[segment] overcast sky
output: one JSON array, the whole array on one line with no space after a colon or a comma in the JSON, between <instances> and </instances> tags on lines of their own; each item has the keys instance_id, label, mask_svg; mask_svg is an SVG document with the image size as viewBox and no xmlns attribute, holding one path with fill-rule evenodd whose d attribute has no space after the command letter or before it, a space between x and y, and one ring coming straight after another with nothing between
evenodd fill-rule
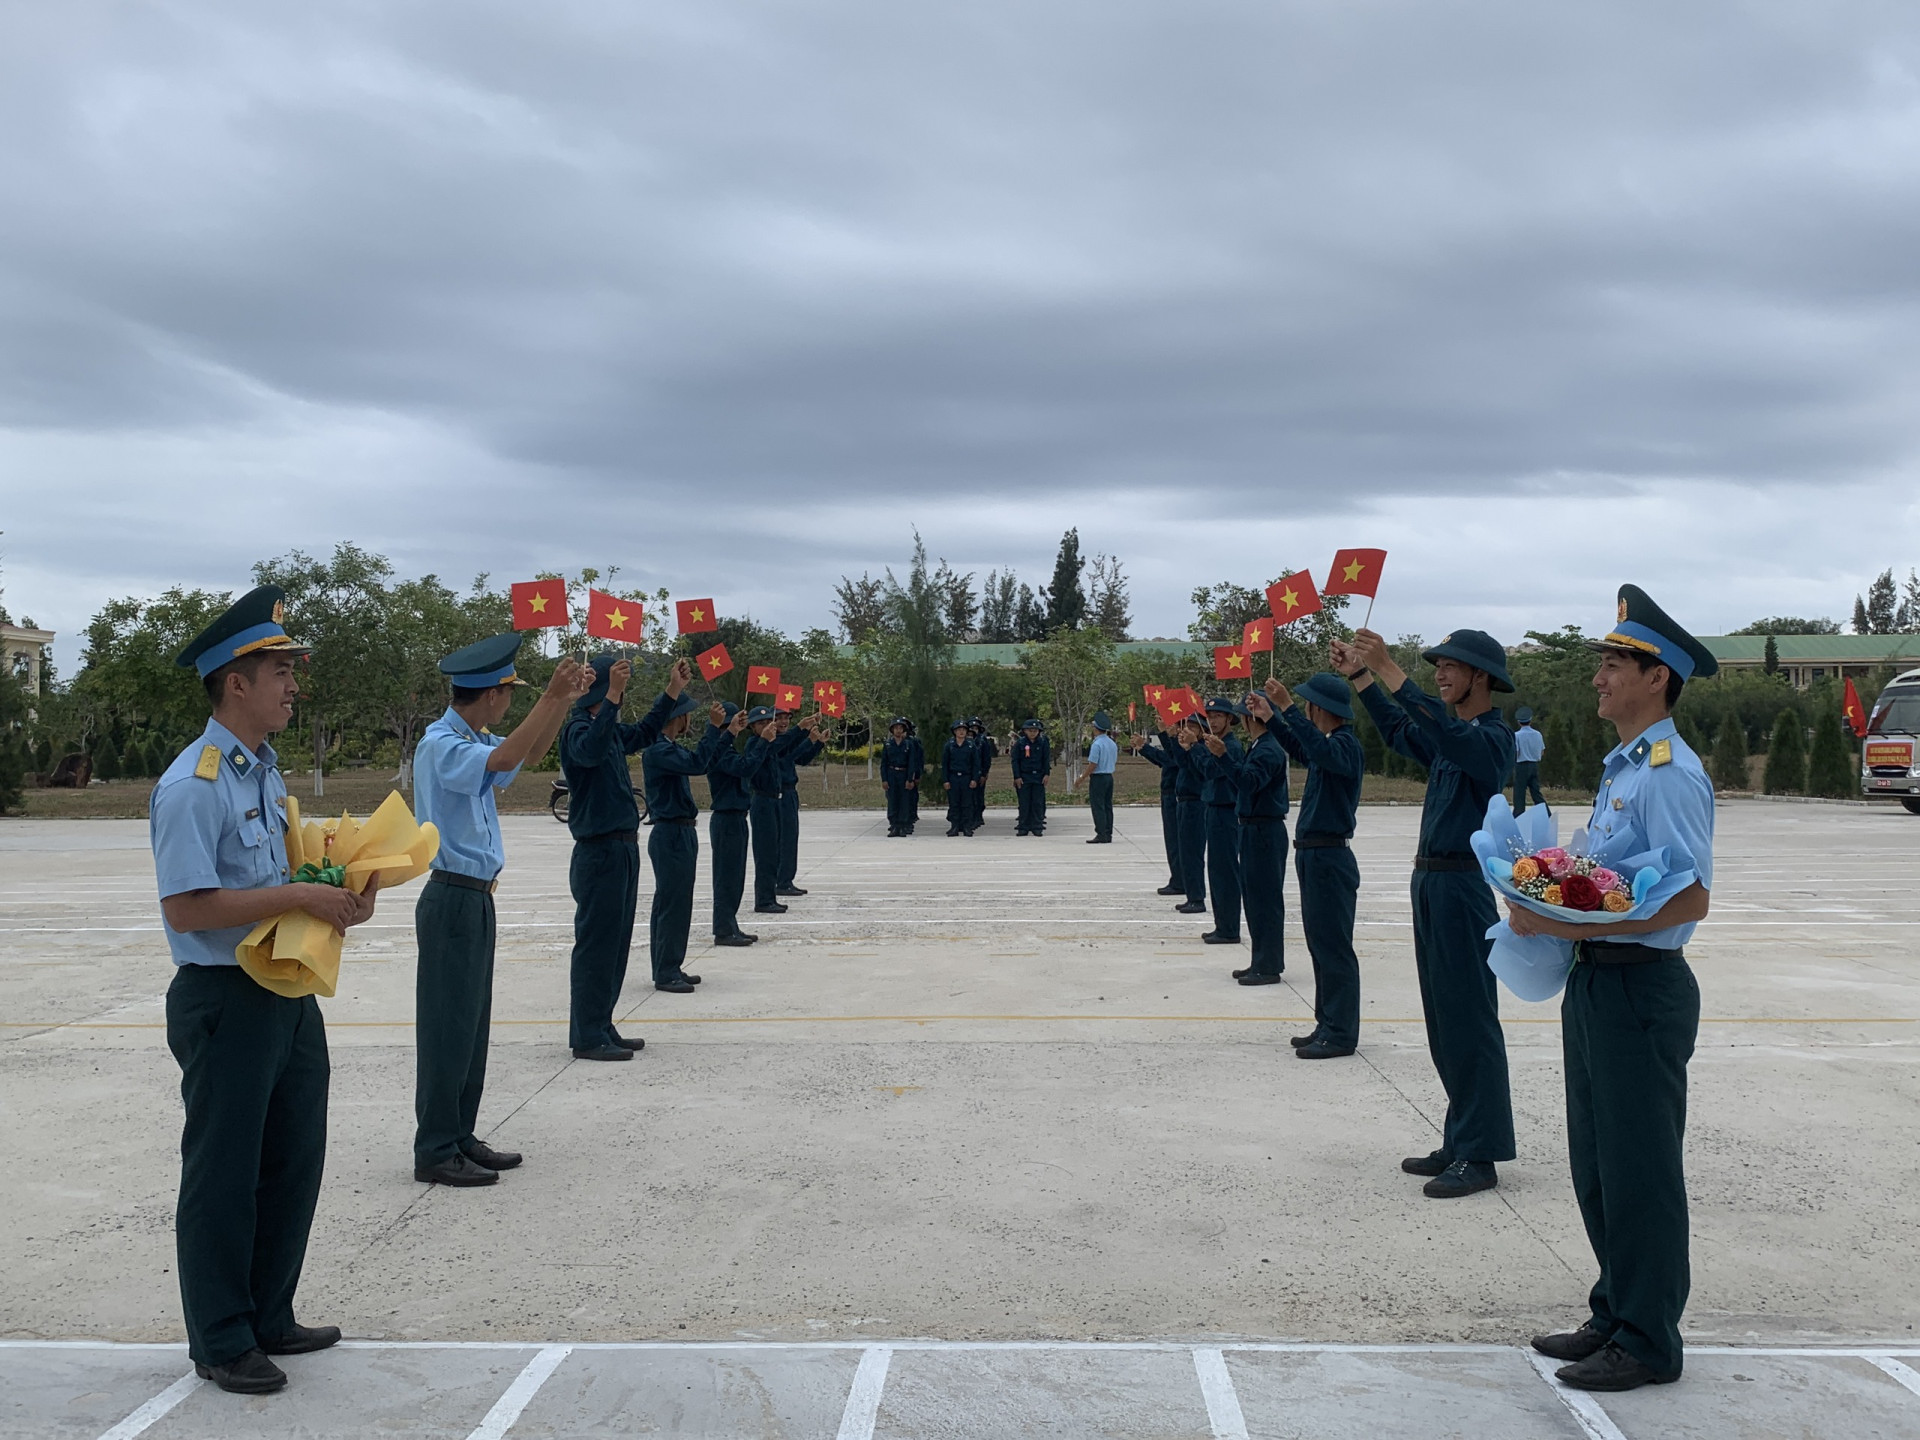
<instances>
[{"instance_id":1,"label":"overcast sky","mask_svg":"<svg viewBox=\"0 0 1920 1440\"><path fill-rule=\"evenodd\" d=\"M1194 584L1324 566L1338 544L1390 549L1377 624L1396 633L1605 623L1618 582L1636 580L1703 634L1779 611L1845 616L1872 573L1920 564L1920 7L1908 0L1612 0L1593 6L1424 0L759 0L117 4L0 0L0 551L8 608L64 632L59 659L101 601L181 584L242 588L256 558L350 539L455 582L601 564L793 630L827 623L834 579L903 562L917 524L934 555L1044 583L1063 528L1127 563L1138 634L1184 635Z\"/></svg>"}]
</instances>

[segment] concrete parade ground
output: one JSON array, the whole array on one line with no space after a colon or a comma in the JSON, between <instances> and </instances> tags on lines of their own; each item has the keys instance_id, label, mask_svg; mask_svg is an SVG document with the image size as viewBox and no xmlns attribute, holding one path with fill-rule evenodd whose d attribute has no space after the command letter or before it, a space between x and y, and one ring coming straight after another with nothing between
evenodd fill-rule
<instances>
[{"instance_id":1,"label":"concrete parade ground","mask_svg":"<svg viewBox=\"0 0 1920 1440\"><path fill-rule=\"evenodd\" d=\"M620 1024L648 1044L632 1064L574 1062L566 1048L567 834L546 816L507 816L491 1068L481 1137L528 1159L489 1190L430 1189L411 1180L415 884L349 937L338 997L324 1003L334 1060L327 1173L297 1309L303 1323L342 1325L350 1344L288 1361L289 1390L249 1400L193 1380L185 1358L172 1246L181 1105L162 1020L168 965L143 821L0 822L0 1105L9 1151L0 1221L0 1436L330 1436L1307 1437L1908 1437L1920 1424L1920 818L1868 806L1728 801L1720 810L1713 911L1689 952L1704 994L1687 1138L1694 1246L1687 1374L1679 1384L1601 1398L1564 1390L1522 1349L1529 1334L1578 1324L1595 1270L1568 1181L1557 1007L1504 999L1520 1152L1491 1194L1433 1202L1397 1162L1435 1146L1444 1100L1428 1059L1412 962L1407 885L1418 810L1364 807L1357 840L1365 1025L1356 1058L1301 1063L1285 1039L1310 1027L1311 969L1290 912L1286 985L1243 989L1227 978L1248 952L1199 943L1210 918L1173 914L1155 810L1122 808L1113 847L1087 847L1088 811L1057 810L1045 839L1015 839L1010 810L962 840L930 809L915 839L889 840L878 812L810 811L803 820L799 898L785 916L742 916L759 946L710 949L704 852L689 997L650 989L643 917Z\"/></svg>"}]
</instances>

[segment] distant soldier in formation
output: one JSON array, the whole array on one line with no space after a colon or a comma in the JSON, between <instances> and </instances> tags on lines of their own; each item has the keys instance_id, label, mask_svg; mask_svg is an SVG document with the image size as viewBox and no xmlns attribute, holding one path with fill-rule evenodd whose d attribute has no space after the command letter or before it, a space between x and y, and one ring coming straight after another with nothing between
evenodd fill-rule
<instances>
[{"instance_id":1,"label":"distant soldier in formation","mask_svg":"<svg viewBox=\"0 0 1920 1440\"><path fill-rule=\"evenodd\" d=\"M1050 743L1039 719L1029 717L1011 747L1011 763L1018 810L1016 835L1039 836L1044 834L1047 815L1046 781L1051 769Z\"/></svg>"},{"instance_id":2,"label":"distant soldier in formation","mask_svg":"<svg viewBox=\"0 0 1920 1440\"><path fill-rule=\"evenodd\" d=\"M992 765L999 752L997 741L988 731L981 718L976 715L968 720L969 734L976 750L979 772L979 783L973 798L973 827L977 828L984 824L987 792Z\"/></svg>"},{"instance_id":3,"label":"distant soldier in formation","mask_svg":"<svg viewBox=\"0 0 1920 1440\"><path fill-rule=\"evenodd\" d=\"M1351 643L1333 642L1334 665L1351 680L1388 746L1429 769L1411 888L1415 957L1430 1053L1449 1100L1441 1145L1428 1155L1405 1159L1402 1169L1429 1178L1423 1192L1431 1198L1457 1198L1497 1186L1496 1162L1512 1160L1515 1146L1508 1066L1494 977L1486 962L1492 943L1485 937L1499 917L1469 842L1513 766L1513 739L1490 695L1512 691L1504 650L1493 637L1477 630L1457 630L1422 654L1436 669L1437 696L1422 691L1401 671L1380 635L1363 627Z\"/></svg>"},{"instance_id":4,"label":"distant soldier in formation","mask_svg":"<svg viewBox=\"0 0 1920 1440\"><path fill-rule=\"evenodd\" d=\"M260 1395L284 1388L288 1378L269 1356L316 1352L340 1341L339 1328L298 1325L294 1307L325 1160L330 1061L322 1014L314 996L284 997L257 983L237 962L236 948L259 922L297 908L341 932L372 918L375 892L291 880L285 842L287 790L268 737L287 728L300 685L292 660L310 653L282 629L282 591L262 585L233 604L180 652L175 664L196 669L213 711L201 735L169 765L152 791L150 832L166 939L175 970L164 1000L168 1046L180 1067L184 1118L176 1224L177 1270L189 1350L196 1374L231 1392Z\"/></svg>"},{"instance_id":5,"label":"distant soldier in formation","mask_svg":"<svg viewBox=\"0 0 1920 1440\"><path fill-rule=\"evenodd\" d=\"M1183 753L1170 732L1161 730L1156 737L1135 736L1132 746L1140 756L1160 771L1160 809L1164 847L1169 871L1168 883L1156 892L1162 896L1185 895L1185 887L1182 880L1177 784Z\"/></svg>"},{"instance_id":6,"label":"distant soldier in formation","mask_svg":"<svg viewBox=\"0 0 1920 1440\"><path fill-rule=\"evenodd\" d=\"M514 662L524 636L510 633L478 642L444 658L438 666L453 690L449 709L426 729L416 750L414 775L417 819L437 826L441 844L416 906L418 953L415 1032L417 1052L415 1180L458 1187L492 1185L501 1171L521 1164L521 1154L493 1149L474 1134L487 1069L496 932L494 892L506 859L495 794L514 781L523 765L547 753L571 707L593 684L593 670L571 659L560 660L545 691L526 718L504 739L491 731L508 715L518 679Z\"/></svg>"},{"instance_id":7,"label":"distant soldier in formation","mask_svg":"<svg viewBox=\"0 0 1920 1440\"><path fill-rule=\"evenodd\" d=\"M1117 766L1118 746L1111 736L1112 722L1105 711L1097 711L1091 720L1097 734L1090 747L1088 759L1089 806L1096 834L1085 843L1094 844L1111 843L1114 823L1113 799L1115 770Z\"/></svg>"},{"instance_id":8,"label":"distant soldier in formation","mask_svg":"<svg viewBox=\"0 0 1920 1440\"><path fill-rule=\"evenodd\" d=\"M778 757L774 752L778 716L771 706L760 705L746 711L746 726L749 736L745 754L750 803L749 810L754 877L754 911L760 914L784 914L788 907L779 901L777 893L782 847L781 834L784 821L783 784Z\"/></svg>"},{"instance_id":9,"label":"distant soldier in formation","mask_svg":"<svg viewBox=\"0 0 1920 1440\"><path fill-rule=\"evenodd\" d=\"M1292 1041L1297 1057L1308 1060L1342 1058L1357 1049L1360 1011L1360 973L1353 940L1360 872L1350 847L1365 770L1365 755L1351 725L1352 711L1349 685L1340 676L1323 672L1303 681L1292 695L1278 680L1268 680L1265 695L1249 703L1278 711L1268 726L1286 752L1307 769L1295 827L1294 859L1303 928L1315 976L1314 1029Z\"/></svg>"},{"instance_id":10,"label":"distant soldier in formation","mask_svg":"<svg viewBox=\"0 0 1920 1440\"><path fill-rule=\"evenodd\" d=\"M909 717L907 721L907 742L911 752L909 763L911 778L908 787L907 835L911 835L917 826L922 790L926 777L927 761L924 743L918 737L916 723Z\"/></svg>"},{"instance_id":11,"label":"distant soldier in formation","mask_svg":"<svg viewBox=\"0 0 1920 1440\"><path fill-rule=\"evenodd\" d=\"M914 767L914 748L917 743L909 736L909 725L906 717L895 717L889 725L889 737L883 746L880 764L880 775L886 798L888 821L888 838L906 837L912 833L911 798L918 783L919 773Z\"/></svg>"},{"instance_id":12,"label":"distant soldier in formation","mask_svg":"<svg viewBox=\"0 0 1920 1440\"><path fill-rule=\"evenodd\" d=\"M1199 740L1207 724L1199 713L1183 716L1172 732L1176 747L1170 754L1177 759L1176 792L1180 850L1179 867L1186 900L1175 907L1177 913L1196 914L1205 913L1207 896L1207 837L1206 812L1202 797L1204 781L1199 762L1205 751Z\"/></svg>"},{"instance_id":13,"label":"distant soldier in formation","mask_svg":"<svg viewBox=\"0 0 1920 1440\"><path fill-rule=\"evenodd\" d=\"M1544 753L1544 737L1534 725L1531 708L1521 707L1515 711L1515 762L1513 771L1511 808L1516 815L1524 812L1530 795L1533 803L1546 805L1539 783L1539 765Z\"/></svg>"},{"instance_id":14,"label":"distant soldier in formation","mask_svg":"<svg viewBox=\"0 0 1920 1440\"><path fill-rule=\"evenodd\" d=\"M1238 772L1244 752L1235 730L1244 711L1228 697L1210 697L1205 704L1207 731L1224 749L1225 755L1215 758L1212 743L1189 753L1196 756L1203 781L1201 798L1204 818L1207 884L1212 893L1214 927L1201 937L1205 944L1240 944L1241 938L1240 828L1238 822Z\"/></svg>"},{"instance_id":15,"label":"distant soldier in formation","mask_svg":"<svg viewBox=\"0 0 1920 1440\"><path fill-rule=\"evenodd\" d=\"M781 818L779 864L776 876L776 894L782 897L804 896L808 891L797 886L798 853L800 818L798 769L810 764L825 748L824 736L819 728L819 716L815 715L794 725L789 716L782 712L777 719L774 752L780 771L781 795Z\"/></svg>"},{"instance_id":16,"label":"distant soldier in formation","mask_svg":"<svg viewBox=\"0 0 1920 1440\"><path fill-rule=\"evenodd\" d=\"M736 916L744 894L750 839L751 782L754 764L738 745L747 723L746 711L728 701L712 705L709 716L709 737L715 747L707 775L710 795L709 841L712 852L713 932L716 947L745 947L757 942L757 935L741 930Z\"/></svg>"},{"instance_id":17,"label":"distant soldier in formation","mask_svg":"<svg viewBox=\"0 0 1920 1440\"><path fill-rule=\"evenodd\" d=\"M707 773L722 745L731 741L729 731L709 724L699 748L693 750L677 742L688 730L699 703L695 697L682 694L670 707L659 738L642 752L642 762L648 808L652 824L647 848L655 885L650 915L649 942L653 981L657 992L692 994L702 979L684 969L693 910L698 855L697 806L690 784L691 777Z\"/></svg>"},{"instance_id":18,"label":"distant soldier in formation","mask_svg":"<svg viewBox=\"0 0 1920 1440\"><path fill-rule=\"evenodd\" d=\"M1270 728L1271 712L1263 696L1253 695L1244 708L1249 740L1243 752L1229 743L1233 736L1211 731L1206 738L1210 769L1224 783L1231 783L1235 796L1237 877L1243 901L1251 950L1250 965L1232 972L1232 977L1245 987L1280 983L1284 968L1284 887L1288 842L1286 822L1289 805L1287 757ZM1216 915L1221 887L1215 882Z\"/></svg>"},{"instance_id":19,"label":"distant soldier in formation","mask_svg":"<svg viewBox=\"0 0 1920 1440\"><path fill-rule=\"evenodd\" d=\"M948 837L963 835L971 837L974 832L974 797L980 786L978 753L971 740L969 721L958 718L951 727L951 737L942 748L942 777L948 791Z\"/></svg>"}]
</instances>

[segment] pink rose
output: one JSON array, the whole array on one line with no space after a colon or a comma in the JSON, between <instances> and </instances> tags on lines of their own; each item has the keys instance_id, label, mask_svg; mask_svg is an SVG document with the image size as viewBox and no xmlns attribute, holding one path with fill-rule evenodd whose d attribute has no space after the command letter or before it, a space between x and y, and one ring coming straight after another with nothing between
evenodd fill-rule
<instances>
[{"instance_id":1,"label":"pink rose","mask_svg":"<svg viewBox=\"0 0 1920 1440\"><path fill-rule=\"evenodd\" d=\"M1604 867L1599 867L1592 872L1590 877L1601 892L1625 888L1621 877L1615 872Z\"/></svg>"},{"instance_id":2,"label":"pink rose","mask_svg":"<svg viewBox=\"0 0 1920 1440\"><path fill-rule=\"evenodd\" d=\"M1549 873L1555 880L1563 880L1572 876L1575 872L1575 861L1570 857L1563 854L1556 860L1549 862Z\"/></svg>"},{"instance_id":3,"label":"pink rose","mask_svg":"<svg viewBox=\"0 0 1920 1440\"><path fill-rule=\"evenodd\" d=\"M1548 847L1536 852L1534 857L1539 864L1550 873L1567 873L1571 866L1571 858L1566 850L1560 847ZM1565 868L1556 870L1556 866Z\"/></svg>"}]
</instances>

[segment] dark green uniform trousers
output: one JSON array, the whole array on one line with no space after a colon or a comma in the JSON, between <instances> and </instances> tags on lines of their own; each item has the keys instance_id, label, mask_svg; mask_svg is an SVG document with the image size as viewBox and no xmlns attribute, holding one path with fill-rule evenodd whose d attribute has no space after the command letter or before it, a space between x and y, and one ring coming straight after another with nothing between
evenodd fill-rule
<instances>
[{"instance_id":1,"label":"dark green uniform trousers","mask_svg":"<svg viewBox=\"0 0 1920 1440\"><path fill-rule=\"evenodd\" d=\"M972 798L972 826L977 828L984 823L987 791L989 781L990 763L982 767L979 787L971 792Z\"/></svg>"},{"instance_id":2,"label":"dark green uniform trousers","mask_svg":"<svg viewBox=\"0 0 1920 1440\"><path fill-rule=\"evenodd\" d=\"M1696 979L1683 958L1636 964L1576 963L1568 979L1562 1009L1569 1148L1574 1189L1600 1272L1590 1296L1593 1327L1663 1378L1682 1373L1682 1343L1678 1325L1690 1291L1689 1228L1682 1153L1686 1111L1687 1067L1697 1036L1700 1002Z\"/></svg>"},{"instance_id":3,"label":"dark green uniform trousers","mask_svg":"<svg viewBox=\"0 0 1920 1440\"><path fill-rule=\"evenodd\" d=\"M1094 773L1089 776L1089 802L1096 838L1111 839L1114 823L1114 808L1113 803L1114 775Z\"/></svg>"},{"instance_id":4,"label":"dark green uniform trousers","mask_svg":"<svg viewBox=\"0 0 1920 1440\"><path fill-rule=\"evenodd\" d=\"M1498 918L1490 888L1476 871L1414 871L1411 884L1415 957L1430 1054L1449 1101L1441 1149L1449 1161L1499 1162L1514 1159L1515 1147L1507 1056L1499 1017L1495 976L1485 963L1492 944L1484 936Z\"/></svg>"},{"instance_id":5,"label":"dark green uniform trousers","mask_svg":"<svg viewBox=\"0 0 1920 1440\"><path fill-rule=\"evenodd\" d=\"M576 1049L598 1048L614 1044L614 1016L628 968L631 942L636 918L639 859L637 832L614 832L575 843L570 866L570 890L576 906L570 977L570 1047Z\"/></svg>"},{"instance_id":6,"label":"dark green uniform trousers","mask_svg":"<svg viewBox=\"0 0 1920 1440\"><path fill-rule=\"evenodd\" d=\"M750 799L750 822L751 846L754 868L754 895L756 908L763 908L776 903L781 843L782 803L778 796L763 795L755 792Z\"/></svg>"},{"instance_id":7,"label":"dark green uniform trousers","mask_svg":"<svg viewBox=\"0 0 1920 1440\"><path fill-rule=\"evenodd\" d=\"M1251 952L1250 968L1259 975L1278 975L1284 972L1284 939L1285 917L1284 888L1289 842L1283 819L1239 821L1240 866L1243 903ZM1216 912L1219 892L1216 885Z\"/></svg>"},{"instance_id":8,"label":"dark green uniform trousers","mask_svg":"<svg viewBox=\"0 0 1920 1440\"><path fill-rule=\"evenodd\" d=\"M800 807L797 786L795 790L783 792L781 807L780 849L776 883L779 888L793 887L797 876L798 850L798 836L800 825Z\"/></svg>"},{"instance_id":9,"label":"dark green uniform trousers","mask_svg":"<svg viewBox=\"0 0 1920 1440\"><path fill-rule=\"evenodd\" d=\"M1538 762L1516 762L1513 775L1511 810L1516 814L1522 813L1527 806L1529 793L1534 804L1545 804L1538 777L1539 769Z\"/></svg>"},{"instance_id":10,"label":"dark green uniform trousers","mask_svg":"<svg viewBox=\"0 0 1920 1440\"><path fill-rule=\"evenodd\" d=\"M1178 816L1178 797L1170 791L1160 796L1160 808L1163 830L1163 839L1169 870L1168 888L1184 891Z\"/></svg>"},{"instance_id":11,"label":"dark green uniform trousers","mask_svg":"<svg viewBox=\"0 0 1920 1440\"><path fill-rule=\"evenodd\" d=\"M1205 830L1207 887L1211 892L1215 932L1233 939L1239 939L1241 926L1240 828L1236 811L1232 805L1203 804Z\"/></svg>"},{"instance_id":12,"label":"dark green uniform trousers","mask_svg":"<svg viewBox=\"0 0 1920 1440\"><path fill-rule=\"evenodd\" d=\"M654 876L654 890L650 915L649 940L653 979L657 984L683 971L689 940L698 858L698 840L696 824L690 819L683 821L655 821L648 841L648 853Z\"/></svg>"},{"instance_id":13,"label":"dark green uniform trousers","mask_svg":"<svg viewBox=\"0 0 1920 1440\"><path fill-rule=\"evenodd\" d=\"M910 822L910 794L903 780L885 782L887 818L890 831L903 832L908 829Z\"/></svg>"},{"instance_id":14,"label":"dark green uniform trousers","mask_svg":"<svg viewBox=\"0 0 1920 1440\"><path fill-rule=\"evenodd\" d=\"M432 1167L472 1149L487 1067L496 933L494 898L489 891L464 888L430 877L415 906L419 958L416 976L416 1166Z\"/></svg>"},{"instance_id":15,"label":"dark green uniform trousers","mask_svg":"<svg viewBox=\"0 0 1920 1440\"><path fill-rule=\"evenodd\" d=\"M1207 881L1206 852L1207 846L1206 807L1198 796L1191 797L1181 796L1178 801L1178 815L1180 850L1180 871L1189 903L1205 905Z\"/></svg>"},{"instance_id":16,"label":"dark green uniform trousers","mask_svg":"<svg viewBox=\"0 0 1920 1440\"><path fill-rule=\"evenodd\" d=\"M711 812L709 824L713 897L713 935L717 939L742 933L736 916L744 893L749 845L749 821L746 811L716 811Z\"/></svg>"},{"instance_id":17,"label":"dark green uniform trousers","mask_svg":"<svg viewBox=\"0 0 1920 1440\"><path fill-rule=\"evenodd\" d=\"M1303 929L1315 974L1315 1028L1330 1044L1340 1047L1357 1046L1360 1017L1360 971L1353 943L1359 873L1353 852L1345 846L1296 847L1294 854Z\"/></svg>"},{"instance_id":18,"label":"dark green uniform trousers","mask_svg":"<svg viewBox=\"0 0 1920 1440\"><path fill-rule=\"evenodd\" d=\"M185 1114L176 1228L178 1273L191 1359L220 1366L294 1329L293 1297L301 1273L324 1166L330 1062L321 1013L314 997L287 998L262 988L237 966L182 965L177 969L166 996L167 1042L182 1071L181 1091Z\"/></svg>"},{"instance_id":19,"label":"dark green uniform trousers","mask_svg":"<svg viewBox=\"0 0 1920 1440\"><path fill-rule=\"evenodd\" d=\"M1021 780L1016 793L1018 810L1017 833L1043 835L1046 823L1047 801L1044 780Z\"/></svg>"},{"instance_id":20,"label":"dark green uniform trousers","mask_svg":"<svg viewBox=\"0 0 1920 1440\"><path fill-rule=\"evenodd\" d=\"M927 783L924 770L915 780L914 788L908 791L908 802L907 826L910 832L917 824L919 809L921 788Z\"/></svg>"}]
</instances>

